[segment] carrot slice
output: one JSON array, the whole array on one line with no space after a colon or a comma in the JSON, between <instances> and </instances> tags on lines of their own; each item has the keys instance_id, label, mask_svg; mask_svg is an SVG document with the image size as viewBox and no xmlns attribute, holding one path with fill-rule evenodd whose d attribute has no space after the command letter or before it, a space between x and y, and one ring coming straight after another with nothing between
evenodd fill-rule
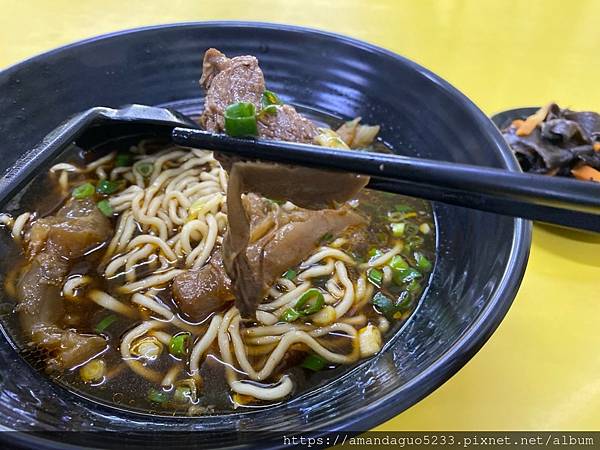
<instances>
[{"instance_id":1,"label":"carrot slice","mask_svg":"<svg viewBox=\"0 0 600 450\"><path fill-rule=\"evenodd\" d=\"M536 113L529 116L519 127L516 131L516 136L527 136L540 124L544 121L549 111L552 102L539 109Z\"/></svg>"},{"instance_id":2,"label":"carrot slice","mask_svg":"<svg viewBox=\"0 0 600 450\"><path fill-rule=\"evenodd\" d=\"M587 165L583 165L579 167L571 170L574 177L580 180L600 182L600 172L592 167Z\"/></svg>"},{"instance_id":3,"label":"carrot slice","mask_svg":"<svg viewBox=\"0 0 600 450\"><path fill-rule=\"evenodd\" d=\"M521 127L521 126L525 121L521 119L516 119L511 122L511 127L517 129Z\"/></svg>"},{"instance_id":4,"label":"carrot slice","mask_svg":"<svg viewBox=\"0 0 600 450\"><path fill-rule=\"evenodd\" d=\"M593 144L593 150L597 152L600 152L600 142L597 142Z\"/></svg>"}]
</instances>

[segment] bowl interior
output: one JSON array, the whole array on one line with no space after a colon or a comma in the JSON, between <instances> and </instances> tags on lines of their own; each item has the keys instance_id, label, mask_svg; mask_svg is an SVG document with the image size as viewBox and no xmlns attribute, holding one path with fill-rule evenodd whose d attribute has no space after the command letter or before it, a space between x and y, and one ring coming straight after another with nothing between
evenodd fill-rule
<instances>
[{"instance_id":1,"label":"bowl interior","mask_svg":"<svg viewBox=\"0 0 600 450\"><path fill-rule=\"evenodd\" d=\"M198 85L202 55L208 47L217 47L228 55L251 54L258 56L270 90L277 92L286 101L346 118L362 115L364 122L381 124L381 135L398 153L475 164L516 169L516 164L497 129L473 104L437 76L404 59L383 50L346 38L309 30L265 24L211 23L156 27L111 35L62 48L35 58L0 73L0 169L6 171L19 156L70 115L93 106L118 106L130 103L161 105L196 99L201 103L201 91ZM529 244L529 224L523 221L441 204L434 205L439 234L438 259L429 289L416 314L382 352L333 384L284 404L250 413L172 420L116 412L70 396L27 368L4 340L0 345L1 384L0 409L3 427L21 429L76 430L178 430L226 429L247 430L271 429L304 430L366 429L395 415L432 391L462 366L487 339L504 315L514 297L525 266Z\"/></svg>"}]
</instances>

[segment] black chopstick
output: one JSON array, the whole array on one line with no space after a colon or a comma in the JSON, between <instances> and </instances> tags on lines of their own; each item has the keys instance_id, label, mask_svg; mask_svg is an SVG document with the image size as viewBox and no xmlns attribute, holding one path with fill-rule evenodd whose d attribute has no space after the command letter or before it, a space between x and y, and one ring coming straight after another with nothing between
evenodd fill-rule
<instances>
[{"instance_id":1,"label":"black chopstick","mask_svg":"<svg viewBox=\"0 0 600 450\"><path fill-rule=\"evenodd\" d=\"M188 128L175 128L172 133L173 141L180 145L235 154L247 159L256 159L325 169L346 171L371 176L371 181L367 187L501 214L552 223L591 231L600 232L600 184L569 179L511 172L507 170L364 151L353 151L279 141L256 139L240 139Z\"/></svg>"}]
</instances>

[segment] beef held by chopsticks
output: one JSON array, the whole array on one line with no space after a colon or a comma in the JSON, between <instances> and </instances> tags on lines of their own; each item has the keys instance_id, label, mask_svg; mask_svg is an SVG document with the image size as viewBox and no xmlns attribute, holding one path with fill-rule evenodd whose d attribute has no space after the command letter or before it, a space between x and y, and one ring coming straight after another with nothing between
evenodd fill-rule
<instances>
[{"instance_id":1,"label":"beef held by chopsticks","mask_svg":"<svg viewBox=\"0 0 600 450\"><path fill-rule=\"evenodd\" d=\"M183 274L175 278L173 291L176 303L189 317L198 320L217 306L223 305L235 298L235 303L243 317L251 317L270 286L283 271L299 263L317 247L324 234L336 235L349 228L363 226L368 222L343 203L355 197L368 182L370 177L343 172L337 172L265 162L249 161L216 152L216 157L229 174L227 198L228 229L218 258L199 270ZM360 125L360 117L346 123L337 131L321 128L298 112L293 106L283 103L276 94L266 89L264 76L256 58L248 55L229 58L216 49L208 49L204 55L201 85L206 91L204 110L200 118L201 127L209 131L239 137L255 136L260 138L347 148L363 148L371 144L379 130L378 126ZM255 233L249 217L250 204L268 205L266 200L291 201L296 207L292 214L276 206L274 210L263 214L274 226L263 236ZM251 192L263 197L243 197Z\"/></svg>"}]
</instances>

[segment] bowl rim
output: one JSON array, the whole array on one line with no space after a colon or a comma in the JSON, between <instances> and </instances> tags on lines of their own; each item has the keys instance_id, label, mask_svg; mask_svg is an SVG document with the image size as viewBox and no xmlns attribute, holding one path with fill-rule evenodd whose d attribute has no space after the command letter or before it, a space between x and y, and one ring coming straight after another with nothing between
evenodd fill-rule
<instances>
[{"instance_id":1,"label":"bowl rim","mask_svg":"<svg viewBox=\"0 0 600 450\"><path fill-rule=\"evenodd\" d=\"M366 431L396 416L434 391L454 375L479 351L496 329L508 311L516 295L524 275L531 246L532 222L515 217L509 259L501 278L488 303L468 329L432 364L397 390L393 391L363 408L360 414L349 413L337 418L325 431ZM428 69L413 61L390 50L341 34L308 27L256 21L192 21L160 24L126 29L102 34L73 42L19 61L0 70L0 77L6 77L34 62L41 62L66 50L125 35L150 32L166 29L183 28L205 29L217 27L271 29L319 36L338 41L369 52L392 58L401 62L427 78L462 103L465 109L473 115L478 123L497 145L503 166L509 171L520 171L518 163L495 124L465 95L445 80ZM1 424L0 429L11 430ZM23 433L16 433L27 440ZM38 438L28 436L39 443Z\"/></svg>"}]
</instances>

